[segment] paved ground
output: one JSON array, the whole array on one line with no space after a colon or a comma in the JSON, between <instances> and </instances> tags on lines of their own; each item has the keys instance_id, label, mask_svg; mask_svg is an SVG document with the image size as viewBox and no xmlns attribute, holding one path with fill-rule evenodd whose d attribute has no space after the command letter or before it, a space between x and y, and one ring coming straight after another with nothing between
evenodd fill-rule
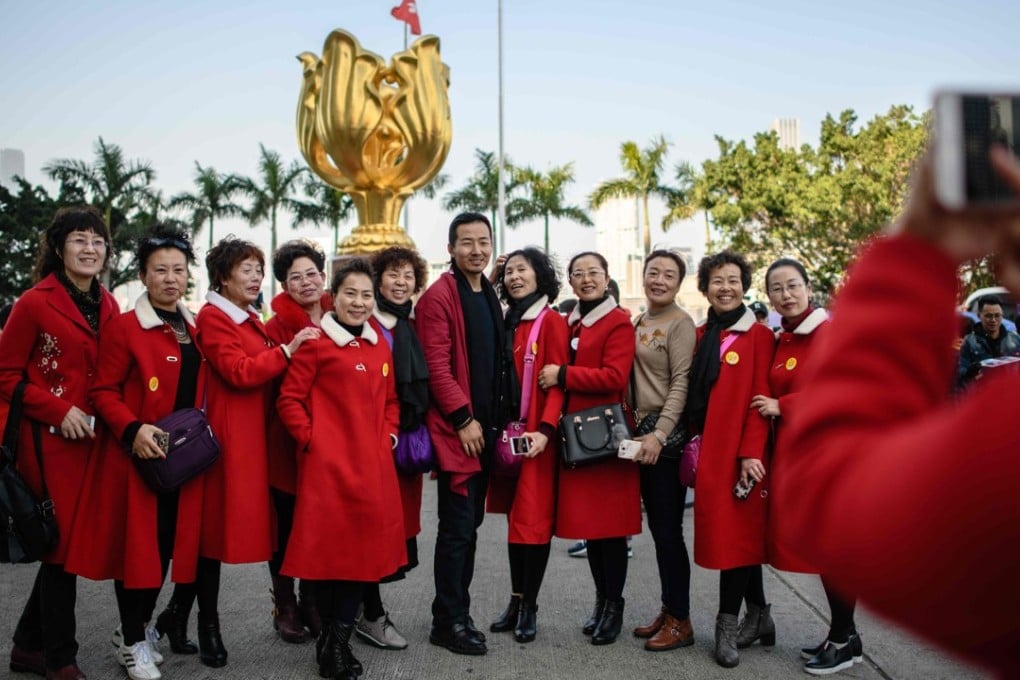
<instances>
[{"instance_id":1,"label":"paved ground","mask_svg":"<svg viewBox=\"0 0 1020 680\"><path fill-rule=\"evenodd\" d=\"M825 600L817 578L766 571L766 593L772 602L779 643L771 649L756 646L742 652L739 668L725 671L713 661L714 614L717 603L717 573L695 567L692 582L693 619L697 643L690 648L662 653L647 653L628 630L647 621L658 609L658 591L652 542L647 533L634 537L626 591L625 631L616 644L594 648L579 630L593 597L586 561L566 556L567 541L556 540L540 602L538 640L526 645L515 643L510 634L489 634L489 655L482 657L460 657L428 644L429 606L433 592L431 566L436 521L434 484L427 484L423 515L424 531L419 541L422 564L403 582L383 586L383 597L398 627L412 643L406 651L381 651L355 642L355 654L366 664L366 680L402 680L443 678L519 680L583 678L587 680L664 680L674 678L808 678L801 669L799 647L820 641L827 629ZM226 668L214 670L203 667L195 656L176 656L164 647L163 676L168 679L308 679L317 677L312 645L288 645L276 637L270 622L269 578L265 564L224 568L221 613L224 640L231 658ZM986 677L861 612L857 620L864 639L865 661L836 678L952 680ZM79 662L91 680L125 678L114 660L109 638L117 620L112 585L81 580L78 590ZM482 528L473 597L473 615L481 628L501 611L509 595L505 550L505 518L490 515ZM0 568L0 648L7 644L35 573L32 565ZM32 678L9 672L4 657L0 677ZM686 531L692 532L689 516Z\"/></svg>"}]
</instances>

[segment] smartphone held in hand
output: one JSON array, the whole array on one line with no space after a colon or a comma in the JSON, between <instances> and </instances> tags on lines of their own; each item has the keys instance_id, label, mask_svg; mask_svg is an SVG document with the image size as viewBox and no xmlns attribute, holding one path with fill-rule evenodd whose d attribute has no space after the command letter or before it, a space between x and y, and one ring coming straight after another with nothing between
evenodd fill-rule
<instances>
[{"instance_id":1,"label":"smartphone held in hand","mask_svg":"<svg viewBox=\"0 0 1020 680\"><path fill-rule=\"evenodd\" d=\"M641 447L641 442L629 439L624 439L620 444L618 450L618 457L623 459L634 460Z\"/></svg>"},{"instance_id":2,"label":"smartphone held in hand","mask_svg":"<svg viewBox=\"0 0 1020 680\"><path fill-rule=\"evenodd\" d=\"M753 477L749 477L746 487L741 480L738 480L733 489L733 495L739 500L745 500L749 497L752 490L756 486L756 481Z\"/></svg>"},{"instance_id":3,"label":"smartphone held in hand","mask_svg":"<svg viewBox=\"0 0 1020 680\"><path fill-rule=\"evenodd\" d=\"M528 437L522 436L520 437L511 437L510 440L511 448L513 455L518 456L527 454L530 450L531 446L531 441Z\"/></svg>"}]
</instances>

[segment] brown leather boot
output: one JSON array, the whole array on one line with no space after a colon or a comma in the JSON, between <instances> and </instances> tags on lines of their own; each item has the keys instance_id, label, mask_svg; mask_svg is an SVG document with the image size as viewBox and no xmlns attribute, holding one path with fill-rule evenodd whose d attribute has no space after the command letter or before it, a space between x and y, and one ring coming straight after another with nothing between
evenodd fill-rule
<instances>
[{"instance_id":1,"label":"brown leather boot","mask_svg":"<svg viewBox=\"0 0 1020 680\"><path fill-rule=\"evenodd\" d=\"M666 612L664 616L664 621L658 632L646 641L644 648L649 651L666 651L692 645L694 641L693 629L689 618L680 620Z\"/></svg>"},{"instance_id":2,"label":"brown leather boot","mask_svg":"<svg viewBox=\"0 0 1020 680\"><path fill-rule=\"evenodd\" d=\"M633 629L633 636L640 638L650 638L658 632L662 626L667 614L666 606L662 606L661 610L653 620L648 624L644 626L640 626Z\"/></svg>"},{"instance_id":3,"label":"brown leather boot","mask_svg":"<svg viewBox=\"0 0 1020 680\"><path fill-rule=\"evenodd\" d=\"M307 634L298 611L297 601L294 591L294 579L286 576L276 575L272 577L273 585L272 595L275 606L273 610L274 627L285 642L292 643L303 643L307 641Z\"/></svg>"}]
</instances>

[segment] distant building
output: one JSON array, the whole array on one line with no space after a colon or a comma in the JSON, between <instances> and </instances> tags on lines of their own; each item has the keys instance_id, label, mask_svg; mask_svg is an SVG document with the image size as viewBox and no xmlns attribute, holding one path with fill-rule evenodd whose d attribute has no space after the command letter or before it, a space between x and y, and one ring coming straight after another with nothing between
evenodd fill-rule
<instances>
[{"instance_id":1,"label":"distant building","mask_svg":"<svg viewBox=\"0 0 1020 680\"><path fill-rule=\"evenodd\" d=\"M796 118L773 119L770 129L778 134L780 148L786 150L795 150L799 149L801 145L800 138L800 120Z\"/></svg>"},{"instance_id":2,"label":"distant building","mask_svg":"<svg viewBox=\"0 0 1020 680\"><path fill-rule=\"evenodd\" d=\"M14 176L25 177L25 157L23 151L16 149L0 149L0 184L10 189L15 187Z\"/></svg>"}]
</instances>

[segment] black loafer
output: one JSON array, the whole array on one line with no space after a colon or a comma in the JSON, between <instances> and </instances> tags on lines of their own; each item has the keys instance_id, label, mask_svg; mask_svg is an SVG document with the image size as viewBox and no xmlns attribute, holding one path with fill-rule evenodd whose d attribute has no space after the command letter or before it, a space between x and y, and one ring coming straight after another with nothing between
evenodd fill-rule
<instances>
[{"instance_id":1,"label":"black loafer","mask_svg":"<svg viewBox=\"0 0 1020 680\"><path fill-rule=\"evenodd\" d=\"M486 635L475 626L473 619L469 615L466 627L472 634L476 639L483 643L487 641Z\"/></svg>"},{"instance_id":2,"label":"black loafer","mask_svg":"<svg viewBox=\"0 0 1020 680\"><path fill-rule=\"evenodd\" d=\"M488 652L485 643L476 638L465 624L458 623L446 628L433 627L429 637L430 643L444 648L456 654L473 655L483 655Z\"/></svg>"}]
</instances>

